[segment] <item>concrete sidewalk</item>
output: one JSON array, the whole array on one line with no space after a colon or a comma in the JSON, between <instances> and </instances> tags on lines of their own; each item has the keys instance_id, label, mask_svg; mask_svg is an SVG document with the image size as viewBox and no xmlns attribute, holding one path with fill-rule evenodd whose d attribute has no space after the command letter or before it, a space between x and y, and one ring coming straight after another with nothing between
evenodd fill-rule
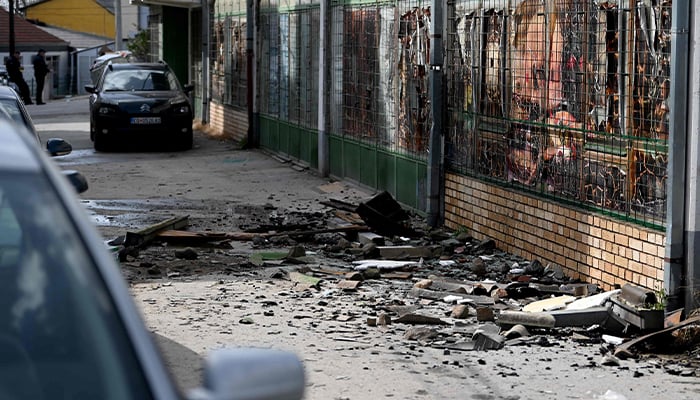
<instances>
[{"instance_id":1,"label":"concrete sidewalk","mask_svg":"<svg viewBox=\"0 0 700 400\"><path fill-rule=\"evenodd\" d=\"M55 99L47 100L45 104L41 105L32 104L26 106L28 111L33 118L57 115L88 114L89 112L88 95L67 97L60 99Z\"/></svg>"}]
</instances>

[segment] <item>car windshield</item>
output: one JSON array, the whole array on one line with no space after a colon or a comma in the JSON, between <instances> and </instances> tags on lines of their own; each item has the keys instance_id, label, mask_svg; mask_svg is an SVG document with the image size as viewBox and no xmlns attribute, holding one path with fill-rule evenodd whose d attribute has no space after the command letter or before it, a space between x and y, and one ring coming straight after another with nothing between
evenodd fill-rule
<instances>
[{"instance_id":1,"label":"car windshield","mask_svg":"<svg viewBox=\"0 0 700 400\"><path fill-rule=\"evenodd\" d=\"M104 78L103 86L103 90L108 91L167 91L179 89L177 82L169 71L146 69L142 70L132 69L126 70L118 70L107 73Z\"/></svg>"},{"instance_id":2,"label":"car windshield","mask_svg":"<svg viewBox=\"0 0 700 400\"><path fill-rule=\"evenodd\" d=\"M0 174L0 311L0 399L51 399L55 398L88 399L147 399L152 397L130 342L96 266L53 188L41 173L15 172Z\"/></svg>"}]
</instances>

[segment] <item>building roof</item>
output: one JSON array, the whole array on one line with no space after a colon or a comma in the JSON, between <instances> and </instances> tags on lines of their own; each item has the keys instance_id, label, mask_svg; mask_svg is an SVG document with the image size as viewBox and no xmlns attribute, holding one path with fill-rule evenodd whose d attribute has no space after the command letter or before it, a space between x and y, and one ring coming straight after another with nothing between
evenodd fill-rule
<instances>
[{"instance_id":1,"label":"building roof","mask_svg":"<svg viewBox=\"0 0 700 400\"><path fill-rule=\"evenodd\" d=\"M37 25L38 28L55 36L67 42L69 46L78 50L99 47L103 45L113 43L115 38L104 37L86 33L50 26L43 26Z\"/></svg>"},{"instance_id":2,"label":"building roof","mask_svg":"<svg viewBox=\"0 0 700 400\"><path fill-rule=\"evenodd\" d=\"M172 7L193 9L201 7L201 0L129 0L132 5L146 6L153 5L168 6Z\"/></svg>"},{"instance_id":3,"label":"building roof","mask_svg":"<svg viewBox=\"0 0 700 400\"><path fill-rule=\"evenodd\" d=\"M99 5L114 15L114 6L115 0L95 0ZM20 6L19 7L20 10L25 10L39 4L45 3L52 0L40 0L36 1L27 2L26 5Z\"/></svg>"},{"instance_id":4,"label":"building roof","mask_svg":"<svg viewBox=\"0 0 700 400\"><path fill-rule=\"evenodd\" d=\"M52 34L41 29L18 15L14 15L15 48L21 51L36 50L34 49L43 48L49 51L67 50L69 44L64 40ZM9 25L9 12L0 7L0 51L6 52L9 51L9 40L10 36Z\"/></svg>"}]
</instances>

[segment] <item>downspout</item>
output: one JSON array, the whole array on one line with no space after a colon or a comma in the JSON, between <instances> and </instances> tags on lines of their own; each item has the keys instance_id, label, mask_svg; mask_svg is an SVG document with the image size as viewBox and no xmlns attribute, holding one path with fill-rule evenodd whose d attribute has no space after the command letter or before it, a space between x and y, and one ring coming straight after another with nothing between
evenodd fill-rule
<instances>
[{"instance_id":1,"label":"downspout","mask_svg":"<svg viewBox=\"0 0 700 400\"><path fill-rule=\"evenodd\" d=\"M193 44L194 40L192 28L192 20L193 12L192 8L188 8L187 13L187 17L188 41L187 45L188 47L187 56L187 66L188 64L187 73L187 83L193 83L193 72L191 67L189 67L193 65Z\"/></svg>"},{"instance_id":2,"label":"downspout","mask_svg":"<svg viewBox=\"0 0 700 400\"><path fill-rule=\"evenodd\" d=\"M687 55L691 49L689 45L689 28L691 9L691 2L675 1L672 6L671 59L671 73L669 101L670 112L669 117L669 144L666 188L667 196L667 208L666 239L664 265L664 288L668 296L666 309L671 311L688 305L685 298L689 295L683 291L688 283L686 257L689 253L685 247L686 216L688 211L686 207L686 192L688 188L686 181L686 153L689 127L697 126L697 115L689 107L688 101L689 71L690 61ZM698 76L692 81L696 93ZM694 46L692 55L696 55ZM685 308L687 314L689 309Z\"/></svg>"},{"instance_id":3,"label":"downspout","mask_svg":"<svg viewBox=\"0 0 700 400\"><path fill-rule=\"evenodd\" d=\"M443 15L443 0L431 0L430 50L430 71L429 78L432 121L429 142L429 150L427 172L427 221L430 227L435 227L439 225L441 210L440 203L442 179L443 143L443 118L444 114L443 71L443 30L444 26Z\"/></svg>"},{"instance_id":4,"label":"downspout","mask_svg":"<svg viewBox=\"0 0 700 400\"><path fill-rule=\"evenodd\" d=\"M260 138L256 116L255 97L255 29L256 25L255 12L255 0L246 0L246 60L247 64L246 73L247 84L246 93L247 106L248 126L247 139L248 143L248 147L257 148L260 146Z\"/></svg>"},{"instance_id":5,"label":"downspout","mask_svg":"<svg viewBox=\"0 0 700 400\"><path fill-rule=\"evenodd\" d=\"M329 38L330 24L330 0L321 0L320 5L320 18L319 57L318 90L318 171L321 177L328 177L330 172L329 159L329 135L327 131L327 115L329 111L329 107L328 96L330 91L325 86L330 84L327 63L327 56L330 42Z\"/></svg>"},{"instance_id":6,"label":"downspout","mask_svg":"<svg viewBox=\"0 0 700 400\"><path fill-rule=\"evenodd\" d=\"M202 14L202 66L202 79L201 83L202 89L202 99L201 122L204 125L208 124L209 120L209 100L210 102L209 83L210 79L209 62L210 18L210 0L201 0Z\"/></svg>"}]
</instances>

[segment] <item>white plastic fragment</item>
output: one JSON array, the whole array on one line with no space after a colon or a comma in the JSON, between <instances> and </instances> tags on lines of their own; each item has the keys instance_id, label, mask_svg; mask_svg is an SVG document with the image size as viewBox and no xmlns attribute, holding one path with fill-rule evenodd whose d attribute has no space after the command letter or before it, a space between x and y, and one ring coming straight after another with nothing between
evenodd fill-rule
<instances>
[{"instance_id":1,"label":"white plastic fragment","mask_svg":"<svg viewBox=\"0 0 700 400\"><path fill-rule=\"evenodd\" d=\"M571 303L565 308L568 310L582 310L590 308L604 305L612 296L621 292L620 288L612 291L605 292L590 296L582 298Z\"/></svg>"},{"instance_id":2,"label":"white plastic fragment","mask_svg":"<svg viewBox=\"0 0 700 400\"><path fill-rule=\"evenodd\" d=\"M602 340L609 344L618 345L622 344L624 341L624 339L616 336L609 335L603 334L602 336Z\"/></svg>"}]
</instances>

